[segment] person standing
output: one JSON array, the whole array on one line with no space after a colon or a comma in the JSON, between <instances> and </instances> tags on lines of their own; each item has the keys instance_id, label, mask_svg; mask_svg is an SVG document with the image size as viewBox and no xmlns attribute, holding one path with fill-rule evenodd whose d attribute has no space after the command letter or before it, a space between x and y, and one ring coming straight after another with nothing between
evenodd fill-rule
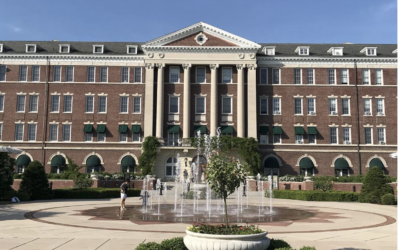
<instances>
[{"instance_id":1,"label":"person standing","mask_svg":"<svg viewBox=\"0 0 400 250\"><path fill-rule=\"evenodd\" d=\"M138 199L140 200L144 200L142 202L142 208L145 209L147 205L147 201L150 196L149 197L147 190L146 192L145 190L144 195L139 196L142 197Z\"/></svg>"},{"instance_id":2,"label":"person standing","mask_svg":"<svg viewBox=\"0 0 400 250\"><path fill-rule=\"evenodd\" d=\"M126 201L129 185L129 181L131 180L127 179L126 179L124 183L120 186L121 190L121 210L126 210L125 205L125 199Z\"/></svg>"},{"instance_id":3,"label":"person standing","mask_svg":"<svg viewBox=\"0 0 400 250\"><path fill-rule=\"evenodd\" d=\"M184 173L183 171L185 181L187 181L188 177L188 173L186 169L185 168Z\"/></svg>"}]
</instances>

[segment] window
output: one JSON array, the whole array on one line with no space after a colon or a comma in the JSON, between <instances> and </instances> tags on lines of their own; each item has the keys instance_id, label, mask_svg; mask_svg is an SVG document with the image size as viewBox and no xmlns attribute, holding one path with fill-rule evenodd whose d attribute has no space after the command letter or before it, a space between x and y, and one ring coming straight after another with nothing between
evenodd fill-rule
<instances>
[{"instance_id":1,"label":"window","mask_svg":"<svg viewBox=\"0 0 400 250\"><path fill-rule=\"evenodd\" d=\"M36 95L31 95L30 97L29 112L38 112L38 97L40 96Z\"/></svg>"},{"instance_id":2,"label":"window","mask_svg":"<svg viewBox=\"0 0 400 250\"><path fill-rule=\"evenodd\" d=\"M301 134L296 134L295 137L295 143L298 144L303 144L303 135Z\"/></svg>"},{"instance_id":3,"label":"window","mask_svg":"<svg viewBox=\"0 0 400 250\"><path fill-rule=\"evenodd\" d=\"M342 127L343 137L343 144L351 144L351 135L350 128L348 127L344 127L343 129Z\"/></svg>"},{"instance_id":4,"label":"window","mask_svg":"<svg viewBox=\"0 0 400 250\"><path fill-rule=\"evenodd\" d=\"M106 113L107 111L107 96L99 96L98 101L98 113Z\"/></svg>"},{"instance_id":5,"label":"window","mask_svg":"<svg viewBox=\"0 0 400 250\"><path fill-rule=\"evenodd\" d=\"M16 124L15 129L15 141L23 141L24 125L25 124Z\"/></svg>"},{"instance_id":6,"label":"window","mask_svg":"<svg viewBox=\"0 0 400 250\"><path fill-rule=\"evenodd\" d=\"M281 134L274 134L273 137L273 143L281 143Z\"/></svg>"},{"instance_id":7,"label":"window","mask_svg":"<svg viewBox=\"0 0 400 250\"><path fill-rule=\"evenodd\" d=\"M29 53L35 53L36 51L36 45L32 44L26 44L26 52Z\"/></svg>"},{"instance_id":8,"label":"window","mask_svg":"<svg viewBox=\"0 0 400 250\"><path fill-rule=\"evenodd\" d=\"M93 45L93 53L103 53L104 51L104 45Z\"/></svg>"},{"instance_id":9,"label":"window","mask_svg":"<svg viewBox=\"0 0 400 250\"><path fill-rule=\"evenodd\" d=\"M260 84L268 84L268 68L261 68L260 71Z\"/></svg>"},{"instance_id":10,"label":"window","mask_svg":"<svg viewBox=\"0 0 400 250\"><path fill-rule=\"evenodd\" d=\"M363 99L364 115L366 116L370 116L372 115L371 110L371 99L369 98L365 98Z\"/></svg>"},{"instance_id":11,"label":"window","mask_svg":"<svg viewBox=\"0 0 400 250\"><path fill-rule=\"evenodd\" d=\"M52 141L58 141L58 125L56 124L52 124L50 125L49 134L50 132L49 140Z\"/></svg>"},{"instance_id":12,"label":"window","mask_svg":"<svg viewBox=\"0 0 400 250\"><path fill-rule=\"evenodd\" d=\"M349 84L348 73L348 69L341 69L341 84Z\"/></svg>"},{"instance_id":13,"label":"window","mask_svg":"<svg viewBox=\"0 0 400 250\"><path fill-rule=\"evenodd\" d=\"M134 70L134 82L137 83L142 83L142 68L140 67L135 67Z\"/></svg>"},{"instance_id":14,"label":"window","mask_svg":"<svg viewBox=\"0 0 400 250\"><path fill-rule=\"evenodd\" d=\"M366 48L366 55L369 56L375 56L376 54L376 48Z\"/></svg>"},{"instance_id":15,"label":"window","mask_svg":"<svg viewBox=\"0 0 400 250\"><path fill-rule=\"evenodd\" d=\"M309 49L307 48L300 48L299 51L299 55L308 55L309 53Z\"/></svg>"},{"instance_id":16,"label":"window","mask_svg":"<svg viewBox=\"0 0 400 250\"><path fill-rule=\"evenodd\" d=\"M206 81L206 68L204 67L196 67L196 83L205 83Z\"/></svg>"},{"instance_id":17,"label":"window","mask_svg":"<svg viewBox=\"0 0 400 250\"><path fill-rule=\"evenodd\" d=\"M303 110L302 105L303 107L302 102L302 98L295 98L294 101L294 110L295 108L294 113L296 115L302 115L303 111L301 110Z\"/></svg>"},{"instance_id":18,"label":"window","mask_svg":"<svg viewBox=\"0 0 400 250\"><path fill-rule=\"evenodd\" d=\"M206 112L205 107L206 109L206 98L204 97L196 97L196 102L195 106L196 108L195 113L198 114L205 114Z\"/></svg>"},{"instance_id":19,"label":"window","mask_svg":"<svg viewBox=\"0 0 400 250\"><path fill-rule=\"evenodd\" d=\"M294 84L302 84L302 82L301 69L296 69L298 68L294 69Z\"/></svg>"},{"instance_id":20,"label":"window","mask_svg":"<svg viewBox=\"0 0 400 250\"><path fill-rule=\"evenodd\" d=\"M280 84L280 69L275 69L277 68L273 69L272 70L272 80L273 82L271 83L276 84Z\"/></svg>"},{"instance_id":21,"label":"window","mask_svg":"<svg viewBox=\"0 0 400 250\"><path fill-rule=\"evenodd\" d=\"M166 166L166 176L173 176L177 175L176 169L177 159L178 158L172 157L171 157L167 159Z\"/></svg>"},{"instance_id":22,"label":"window","mask_svg":"<svg viewBox=\"0 0 400 250\"><path fill-rule=\"evenodd\" d=\"M126 96L121 96L120 101L120 113L128 113L128 98L130 97Z\"/></svg>"},{"instance_id":23,"label":"window","mask_svg":"<svg viewBox=\"0 0 400 250\"><path fill-rule=\"evenodd\" d=\"M35 124L28 124L28 141L36 141L36 131L37 125Z\"/></svg>"},{"instance_id":24,"label":"window","mask_svg":"<svg viewBox=\"0 0 400 250\"><path fill-rule=\"evenodd\" d=\"M0 123L0 141L2 141L2 125L4 124Z\"/></svg>"},{"instance_id":25,"label":"window","mask_svg":"<svg viewBox=\"0 0 400 250\"><path fill-rule=\"evenodd\" d=\"M108 67L100 67L100 82L108 82Z\"/></svg>"},{"instance_id":26,"label":"window","mask_svg":"<svg viewBox=\"0 0 400 250\"><path fill-rule=\"evenodd\" d=\"M260 97L260 115L268 115L268 98L266 97Z\"/></svg>"},{"instance_id":27,"label":"window","mask_svg":"<svg viewBox=\"0 0 400 250\"><path fill-rule=\"evenodd\" d=\"M365 140L365 144L373 144L372 139L372 128L364 128Z\"/></svg>"},{"instance_id":28,"label":"window","mask_svg":"<svg viewBox=\"0 0 400 250\"><path fill-rule=\"evenodd\" d=\"M169 113L172 114L179 114L179 97L173 96L172 95L169 99Z\"/></svg>"},{"instance_id":29,"label":"window","mask_svg":"<svg viewBox=\"0 0 400 250\"><path fill-rule=\"evenodd\" d=\"M0 95L0 112L4 112L4 95Z\"/></svg>"},{"instance_id":30,"label":"window","mask_svg":"<svg viewBox=\"0 0 400 250\"><path fill-rule=\"evenodd\" d=\"M69 124L65 124L63 125L62 136L62 141L67 142L71 141L71 125Z\"/></svg>"},{"instance_id":31,"label":"window","mask_svg":"<svg viewBox=\"0 0 400 250\"><path fill-rule=\"evenodd\" d=\"M281 113L281 98L275 97L273 99L273 114L276 115L280 115Z\"/></svg>"},{"instance_id":32,"label":"window","mask_svg":"<svg viewBox=\"0 0 400 250\"><path fill-rule=\"evenodd\" d=\"M346 176L350 176L349 174L349 170L347 169L335 169L335 177Z\"/></svg>"},{"instance_id":33,"label":"window","mask_svg":"<svg viewBox=\"0 0 400 250\"><path fill-rule=\"evenodd\" d=\"M338 128L334 127L331 127L330 130L330 143L333 144L338 144Z\"/></svg>"},{"instance_id":34,"label":"window","mask_svg":"<svg viewBox=\"0 0 400 250\"><path fill-rule=\"evenodd\" d=\"M129 67L122 67L121 70L121 82L126 83L130 82L129 81Z\"/></svg>"},{"instance_id":35,"label":"window","mask_svg":"<svg viewBox=\"0 0 400 250\"><path fill-rule=\"evenodd\" d=\"M84 141L87 142L92 142L93 140L93 133L84 133Z\"/></svg>"},{"instance_id":36,"label":"window","mask_svg":"<svg viewBox=\"0 0 400 250\"><path fill-rule=\"evenodd\" d=\"M61 66L53 66L53 82L61 82Z\"/></svg>"},{"instance_id":37,"label":"window","mask_svg":"<svg viewBox=\"0 0 400 250\"><path fill-rule=\"evenodd\" d=\"M94 96L86 96L86 100L85 111L87 113L93 113L94 111Z\"/></svg>"},{"instance_id":38,"label":"window","mask_svg":"<svg viewBox=\"0 0 400 250\"><path fill-rule=\"evenodd\" d=\"M119 142L127 142L127 137L128 139L127 133L119 132Z\"/></svg>"},{"instance_id":39,"label":"window","mask_svg":"<svg viewBox=\"0 0 400 250\"><path fill-rule=\"evenodd\" d=\"M179 83L180 81L180 68L178 67L170 67L170 83Z\"/></svg>"},{"instance_id":40,"label":"window","mask_svg":"<svg viewBox=\"0 0 400 250\"><path fill-rule=\"evenodd\" d=\"M51 107L50 112L58 113L59 111L60 100L60 96L58 95L52 95L51 98Z\"/></svg>"},{"instance_id":41,"label":"window","mask_svg":"<svg viewBox=\"0 0 400 250\"><path fill-rule=\"evenodd\" d=\"M95 68L94 66L90 66L88 67L87 68L87 81L90 82L95 82Z\"/></svg>"},{"instance_id":42,"label":"window","mask_svg":"<svg viewBox=\"0 0 400 250\"><path fill-rule=\"evenodd\" d=\"M141 140L140 136L140 132L133 132L132 135L132 141L135 142L140 142L141 141L140 138Z\"/></svg>"},{"instance_id":43,"label":"window","mask_svg":"<svg viewBox=\"0 0 400 250\"><path fill-rule=\"evenodd\" d=\"M6 77L7 67L4 65L0 65L0 81L6 81Z\"/></svg>"},{"instance_id":44,"label":"window","mask_svg":"<svg viewBox=\"0 0 400 250\"><path fill-rule=\"evenodd\" d=\"M178 146L179 144L179 133L168 133L168 145L171 146Z\"/></svg>"},{"instance_id":45,"label":"window","mask_svg":"<svg viewBox=\"0 0 400 250\"><path fill-rule=\"evenodd\" d=\"M137 54L137 46L135 45L127 45L127 54Z\"/></svg>"},{"instance_id":46,"label":"window","mask_svg":"<svg viewBox=\"0 0 400 250\"><path fill-rule=\"evenodd\" d=\"M267 135L260 135L260 143L263 144L268 144L269 142L269 136Z\"/></svg>"},{"instance_id":47,"label":"window","mask_svg":"<svg viewBox=\"0 0 400 250\"><path fill-rule=\"evenodd\" d=\"M337 56L342 56L343 54L343 48L333 48L332 51L332 55Z\"/></svg>"},{"instance_id":48,"label":"window","mask_svg":"<svg viewBox=\"0 0 400 250\"><path fill-rule=\"evenodd\" d=\"M106 133L99 133L98 131L97 136L97 141L100 142L105 142L106 140Z\"/></svg>"},{"instance_id":49,"label":"window","mask_svg":"<svg viewBox=\"0 0 400 250\"><path fill-rule=\"evenodd\" d=\"M140 114L141 112L141 97L133 97L133 113L136 114Z\"/></svg>"},{"instance_id":50,"label":"window","mask_svg":"<svg viewBox=\"0 0 400 250\"><path fill-rule=\"evenodd\" d=\"M307 68L307 83L308 85L312 85L315 84L314 79L315 79L314 76L314 69L309 68L308 70Z\"/></svg>"},{"instance_id":51,"label":"window","mask_svg":"<svg viewBox=\"0 0 400 250\"><path fill-rule=\"evenodd\" d=\"M265 53L267 55L275 55L275 48L266 48Z\"/></svg>"},{"instance_id":52,"label":"window","mask_svg":"<svg viewBox=\"0 0 400 250\"><path fill-rule=\"evenodd\" d=\"M68 82L73 82L74 80L74 67L72 66L66 66L66 72L65 81Z\"/></svg>"},{"instance_id":53,"label":"window","mask_svg":"<svg viewBox=\"0 0 400 250\"><path fill-rule=\"evenodd\" d=\"M26 96L24 95L18 95L17 98L17 112L25 112L25 100Z\"/></svg>"},{"instance_id":54,"label":"window","mask_svg":"<svg viewBox=\"0 0 400 250\"><path fill-rule=\"evenodd\" d=\"M385 115L384 99L382 98L377 98L376 101L376 109L377 115Z\"/></svg>"},{"instance_id":55,"label":"window","mask_svg":"<svg viewBox=\"0 0 400 250\"><path fill-rule=\"evenodd\" d=\"M378 85L383 85L383 73L382 69L375 69L375 84Z\"/></svg>"},{"instance_id":56,"label":"window","mask_svg":"<svg viewBox=\"0 0 400 250\"><path fill-rule=\"evenodd\" d=\"M316 144L316 135L314 134L308 134L308 140L309 144Z\"/></svg>"},{"instance_id":57,"label":"window","mask_svg":"<svg viewBox=\"0 0 400 250\"><path fill-rule=\"evenodd\" d=\"M4 52L3 51L3 46L4 48L3 44L0 44L0 53Z\"/></svg>"},{"instance_id":58,"label":"window","mask_svg":"<svg viewBox=\"0 0 400 250\"><path fill-rule=\"evenodd\" d=\"M332 115L337 115L337 99L335 98L330 98L328 99L329 101L329 114Z\"/></svg>"},{"instance_id":59,"label":"window","mask_svg":"<svg viewBox=\"0 0 400 250\"><path fill-rule=\"evenodd\" d=\"M377 129L378 139L378 143L381 144L385 144L386 142L386 137L385 128L379 128Z\"/></svg>"},{"instance_id":60,"label":"window","mask_svg":"<svg viewBox=\"0 0 400 250\"><path fill-rule=\"evenodd\" d=\"M64 98L64 107L63 112L66 113L72 113L72 106L73 100L73 96L69 95L65 95Z\"/></svg>"},{"instance_id":61,"label":"window","mask_svg":"<svg viewBox=\"0 0 400 250\"><path fill-rule=\"evenodd\" d=\"M370 70L368 69L362 69L362 79L363 85L370 85Z\"/></svg>"},{"instance_id":62,"label":"window","mask_svg":"<svg viewBox=\"0 0 400 250\"><path fill-rule=\"evenodd\" d=\"M40 81L40 66L32 66L32 80L33 82L37 82Z\"/></svg>"},{"instance_id":63,"label":"window","mask_svg":"<svg viewBox=\"0 0 400 250\"><path fill-rule=\"evenodd\" d=\"M335 85L336 83L336 69L328 69L328 84L331 85Z\"/></svg>"},{"instance_id":64,"label":"window","mask_svg":"<svg viewBox=\"0 0 400 250\"><path fill-rule=\"evenodd\" d=\"M316 114L315 103L315 98L307 98L307 111L308 115L314 115Z\"/></svg>"},{"instance_id":65,"label":"window","mask_svg":"<svg viewBox=\"0 0 400 250\"><path fill-rule=\"evenodd\" d=\"M342 101L342 115L350 115L350 99L348 98L343 98Z\"/></svg>"},{"instance_id":66,"label":"window","mask_svg":"<svg viewBox=\"0 0 400 250\"><path fill-rule=\"evenodd\" d=\"M59 45L59 53L69 53L70 51L70 45Z\"/></svg>"},{"instance_id":67,"label":"window","mask_svg":"<svg viewBox=\"0 0 400 250\"><path fill-rule=\"evenodd\" d=\"M231 83L232 81L232 68L222 68L222 83Z\"/></svg>"},{"instance_id":68,"label":"window","mask_svg":"<svg viewBox=\"0 0 400 250\"><path fill-rule=\"evenodd\" d=\"M20 81L24 82L28 80L27 79L28 66L20 66L19 82Z\"/></svg>"},{"instance_id":69,"label":"window","mask_svg":"<svg viewBox=\"0 0 400 250\"><path fill-rule=\"evenodd\" d=\"M230 97L222 97L222 114L232 114L232 98Z\"/></svg>"}]
</instances>

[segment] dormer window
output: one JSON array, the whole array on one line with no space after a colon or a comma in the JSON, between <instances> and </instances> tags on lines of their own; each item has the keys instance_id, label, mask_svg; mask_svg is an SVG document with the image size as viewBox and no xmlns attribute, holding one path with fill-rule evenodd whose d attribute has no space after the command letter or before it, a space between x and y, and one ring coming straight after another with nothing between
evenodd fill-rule
<instances>
[{"instance_id":1,"label":"dormer window","mask_svg":"<svg viewBox=\"0 0 400 250\"><path fill-rule=\"evenodd\" d=\"M367 47L363 48L360 52L360 53L364 53L368 56L376 56L377 54L377 50L376 52L377 48L375 47Z\"/></svg>"},{"instance_id":2,"label":"dormer window","mask_svg":"<svg viewBox=\"0 0 400 250\"><path fill-rule=\"evenodd\" d=\"M0 53L4 52L3 51L3 44L0 44Z\"/></svg>"},{"instance_id":3,"label":"dormer window","mask_svg":"<svg viewBox=\"0 0 400 250\"><path fill-rule=\"evenodd\" d=\"M93 53L100 54L104 53L104 45L93 45Z\"/></svg>"},{"instance_id":4,"label":"dormer window","mask_svg":"<svg viewBox=\"0 0 400 250\"><path fill-rule=\"evenodd\" d=\"M137 45L127 45L127 54L137 54Z\"/></svg>"},{"instance_id":5,"label":"dormer window","mask_svg":"<svg viewBox=\"0 0 400 250\"><path fill-rule=\"evenodd\" d=\"M298 53L298 55L309 55L309 46L300 46L296 48L295 53Z\"/></svg>"},{"instance_id":6,"label":"dormer window","mask_svg":"<svg viewBox=\"0 0 400 250\"><path fill-rule=\"evenodd\" d=\"M36 44L26 44L26 53L36 53Z\"/></svg>"},{"instance_id":7,"label":"dormer window","mask_svg":"<svg viewBox=\"0 0 400 250\"><path fill-rule=\"evenodd\" d=\"M70 45L68 44L60 44L59 47L59 53L70 53Z\"/></svg>"},{"instance_id":8,"label":"dormer window","mask_svg":"<svg viewBox=\"0 0 400 250\"><path fill-rule=\"evenodd\" d=\"M275 46L266 46L265 48L264 46L264 51L265 55L271 56L275 55Z\"/></svg>"},{"instance_id":9,"label":"dormer window","mask_svg":"<svg viewBox=\"0 0 400 250\"><path fill-rule=\"evenodd\" d=\"M330 53L334 56L342 56L343 54L343 47L332 47L326 52Z\"/></svg>"},{"instance_id":10,"label":"dormer window","mask_svg":"<svg viewBox=\"0 0 400 250\"><path fill-rule=\"evenodd\" d=\"M391 53L396 54L397 54L397 49L396 49ZM0 46L1 46L1 45L0 44Z\"/></svg>"}]
</instances>

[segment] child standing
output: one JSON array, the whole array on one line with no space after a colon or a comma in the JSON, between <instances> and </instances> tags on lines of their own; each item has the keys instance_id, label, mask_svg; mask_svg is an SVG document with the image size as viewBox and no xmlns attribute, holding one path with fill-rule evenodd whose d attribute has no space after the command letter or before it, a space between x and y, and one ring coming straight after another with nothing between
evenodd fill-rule
<instances>
[{"instance_id":1,"label":"child standing","mask_svg":"<svg viewBox=\"0 0 400 250\"><path fill-rule=\"evenodd\" d=\"M147 201L149 196L147 190L146 192L145 190L144 195L139 196L142 197L138 199L140 200L144 200L142 201L142 205L143 209L145 209L147 205Z\"/></svg>"}]
</instances>

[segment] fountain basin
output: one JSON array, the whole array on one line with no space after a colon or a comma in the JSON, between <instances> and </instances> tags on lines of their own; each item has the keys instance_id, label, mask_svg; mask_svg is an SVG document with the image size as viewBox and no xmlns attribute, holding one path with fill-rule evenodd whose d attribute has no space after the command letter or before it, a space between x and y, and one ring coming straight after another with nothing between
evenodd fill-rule
<instances>
[{"instance_id":1,"label":"fountain basin","mask_svg":"<svg viewBox=\"0 0 400 250\"><path fill-rule=\"evenodd\" d=\"M253 250L263 250L267 249L270 243L270 239L266 237L268 232L264 232L259 234L243 235L217 235L196 233L186 230L186 235L184 238L184 243L189 250L228 250L232 249Z\"/></svg>"}]
</instances>

